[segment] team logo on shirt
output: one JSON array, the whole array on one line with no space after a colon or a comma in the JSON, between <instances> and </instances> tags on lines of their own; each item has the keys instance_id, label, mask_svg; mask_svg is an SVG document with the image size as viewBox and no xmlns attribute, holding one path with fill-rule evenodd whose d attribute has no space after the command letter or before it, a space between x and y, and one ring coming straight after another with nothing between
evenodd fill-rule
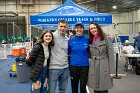
<instances>
[{"instance_id":1,"label":"team logo on shirt","mask_svg":"<svg viewBox=\"0 0 140 93\"><path fill-rule=\"evenodd\" d=\"M87 48L88 46L88 44L84 44L84 48Z\"/></svg>"}]
</instances>

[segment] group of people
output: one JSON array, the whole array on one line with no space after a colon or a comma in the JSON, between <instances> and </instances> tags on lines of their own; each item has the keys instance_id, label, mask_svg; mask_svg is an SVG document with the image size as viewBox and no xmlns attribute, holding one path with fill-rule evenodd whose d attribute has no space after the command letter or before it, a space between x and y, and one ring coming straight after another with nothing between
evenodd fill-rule
<instances>
[{"instance_id":1,"label":"group of people","mask_svg":"<svg viewBox=\"0 0 140 93\"><path fill-rule=\"evenodd\" d=\"M66 33L68 24L65 20L60 20L58 24L58 30L53 33L50 31L44 31L37 43L36 43L30 53L28 54L26 59L27 59L26 63L31 67L31 72L30 76L32 88L30 93L55 93L57 85L58 85L58 93L66 93L68 81L70 78L71 82L72 93L78 93L79 89L79 83L80 85L80 93L87 93L86 88L86 86L94 90L94 93L108 93L108 90L112 88L113 86L113 80L112 80L115 75L115 65L113 48L111 39L108 37L106 35L101 28L97 23L92 23L89 25L88 38L87 37L83 35L84 27L83 23L79 22L76 23L74 29L77 35L70 39L66 37Z\"/></svg>"}]
</instances>

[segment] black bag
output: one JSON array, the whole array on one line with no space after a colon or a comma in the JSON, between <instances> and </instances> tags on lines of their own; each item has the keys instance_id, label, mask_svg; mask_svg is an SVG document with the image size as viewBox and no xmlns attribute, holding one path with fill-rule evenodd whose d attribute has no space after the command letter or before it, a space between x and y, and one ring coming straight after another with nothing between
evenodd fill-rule
<instances>
[{"instance_id":1,"label":"black bag","mask_svg":"<svg viewBox=\"0 0 140 93\"><path fill-rule=\"evenodd\" d=\"M140 75L140 61L137 61L135 67L135 69L136 75Z\"/></svg>"}]
</instances>

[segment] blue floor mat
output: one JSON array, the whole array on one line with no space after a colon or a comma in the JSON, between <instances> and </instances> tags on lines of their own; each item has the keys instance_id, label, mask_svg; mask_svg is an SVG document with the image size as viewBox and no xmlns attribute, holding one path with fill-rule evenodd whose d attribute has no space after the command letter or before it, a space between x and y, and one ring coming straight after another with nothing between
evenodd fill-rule
<instances>
[{"instance_id":1,"label":"blue floor mat","mask_svg":"<svg viewBox=\"0 0 140 93\"><path fill-rule=\"evenodd\" d=\"M15 64L15 60L17 57L15 56L11 56L11 55L6 57L9 59L0 59L0 78L1 76L0 81L0 93L30 93L30 88L31 90L30 83L18 83L17 78L18 77L11 77L9 76L9 72L7 71L11 70L11 67L14 62ZM71 93L71 89L70 82L69 80L67 92L65 93ZM58 88L57 86L56 93L58 93Z\"/></svg>"},{"instance_id":2,"label":"blue floor mat","mask_svg":"<svg viewBox=\"0 0 140 93\"><path fill-rule=\"evenodd\" d=\"M0 81L0 93L30 93L29 89L30 91L30 83L18 83L17 78L15 77L11 77L9 76L9 72L8 72L11 68L12 64L16 63L15 62L15 59L18 57L12 56L7 56L8 59L0 59L0 78L1 76Z\"/></svg>"}]
</instances>

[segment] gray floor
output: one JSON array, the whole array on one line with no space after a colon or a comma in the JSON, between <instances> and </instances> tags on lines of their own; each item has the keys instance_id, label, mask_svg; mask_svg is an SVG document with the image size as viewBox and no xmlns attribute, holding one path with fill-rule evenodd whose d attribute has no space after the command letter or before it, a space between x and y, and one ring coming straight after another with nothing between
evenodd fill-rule
<instances>
[{"instance_id":1,"label":"gray floor","mask_svg":"<svg viewBox=\"0 0 140 93\"><path fill-rule=\"evenodd\" d=\"M108 92L111 93L140 93L140 77L136 76L131 76L127 77L124 77L120 79L114 79L114 87ZM94 92L89 92L92 93Z\"/></svg>"},{"instance_id":2,"label":"gray floor","mask_svg":"<svg viewBox=\"0 0 140 93\"><path fill-rule=\"evenodd\" d=\"M127 76L120 79L115 79L114 82L114 88L110 90L110 93L140 93L140 76L130 75Z\"/></svg>"},{"instance_id":3,"label":"gray floor","mask_svg":"<svg viewBox=\"0 0 140 93\"><path fill-rule=\"evenodd\" d=\"M129 71L126 72L124 67L125 61L123 57L122 56L119 60L119 73L124 74L126 74L126 76L125 76L120 79L114 79L114 85L113 89L110 90L110 93L140 93L140 75L136 75L135 72Z\"/></svg>"}]
</instances>

